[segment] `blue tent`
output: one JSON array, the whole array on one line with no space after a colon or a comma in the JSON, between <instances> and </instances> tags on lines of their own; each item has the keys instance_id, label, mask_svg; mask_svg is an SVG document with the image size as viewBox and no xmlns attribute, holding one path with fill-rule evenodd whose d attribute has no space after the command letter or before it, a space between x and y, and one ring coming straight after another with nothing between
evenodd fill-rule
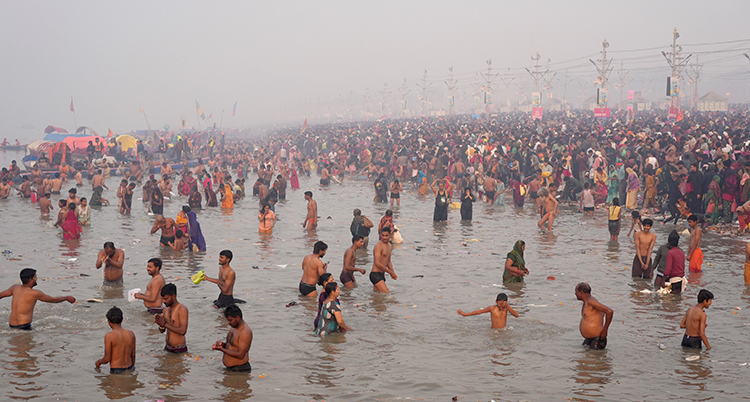
<instances>
[{"instance_id":1,"label":"blue tent","mask_svg":"<svg viewBox=\"0 0 750 402\"><path fill-rule=\"evenodd\" d=\"M45 141L62 142L65 138L70 137L86 137L90 135L88 134L72 134L64 133L66 134L54 133L48 133L44 138Z\"/></svg>"}]
</instances>

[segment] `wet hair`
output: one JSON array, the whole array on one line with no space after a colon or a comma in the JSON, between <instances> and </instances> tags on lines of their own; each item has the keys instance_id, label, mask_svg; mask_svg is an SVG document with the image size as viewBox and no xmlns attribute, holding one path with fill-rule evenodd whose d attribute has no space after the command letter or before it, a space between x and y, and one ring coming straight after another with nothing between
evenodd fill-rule
<instances>
[{"instance_id":1,"label":"wet hair","mask_svg":"<svg viewBox=\"0 0 750 402\"><path fill-rule=\"evenodd\" d=\"M690 221L697 222L699 221L699 217L695 214L693 214L689 216L687 220Z\"/></svg>"},{"instance_id":2,"label":"wet hair","mask_svg":"<svg viewBox=\"0 0 750 402\"><path fill-rule=\"evenodd\" d=\"M147 262L153 264L154 266L155 267L161 269L162 265L162 260L159 258L152 258L147 261Z\"/></svg>"},{"instance_id":3,"label":"wet hair","mask_svg":"<svg viewBox=\"0 0 750 402\"><path fill-rule=\"evenodd\" d=\"M122 310L115 306L111 307L106 314L106 317L109 322L115 324L121 324L123 320L123 315Z\"/></svg>"},{"instance_id":4,"label":"wet hair","mask_svg":"<svg viewBox=\"0 0 750 402\"><path fill-rule=\"evenodd\" d=\"M186 213L191 211L191 208L188 206L183 206L182 208L182 212Z\"/></svg>"},{"instance_id":5,"label":"wet hair","mask_svg":"<svg viewBox=\"0 0 750 402\"><path fill-rule=\"evenodd\" d=\"M507 301L508 299L507 295L504 293L499 293L496 298L496 302L499 301Z\"/></svg>"},{"instance_id":6,"label":"wet hair","mask_svg":"<svg viewBox=\"0 0 750 402\"><path fill-rule=\"evenodd\" d=\"M128 184L128 181L126 179L122 179L124 180L121 180L121 184Z\"/></svg>"},{"instance_id":7,"label":"wet hair","mask_svg":"<svg viewBox=\"0 0 750 402\"><path fill-rule=\"evenodd\" d=\"M385 212L386 217L387 216L391 216L393 215L393 211L391 209L387 209Z\"/></svg>"},{"instance_id":8,"label":"wet hair","mask_svg":"<svg viewBox=\"0 0 750 402\"><path fill-rule=\"evenodd\" d=\"M538 196L541 197L546 197L549 195L549 191L548 189L543 187L538 192Z\"/></svg>"},{"instance_id":9,"label":"wet hair","mask_svg":"<svg viewBox=\"0 0 750 402\"><path fill-rule=\"evenodd\" d=\"M591 186L591 182L587 182L584 184L584 188L586 189L589 189Z\"/></svg>"},{"instance_id":10,"label":"wet hair","mask_svg":"<svg viewBox=\"0 0 750 402\"><path fill-rule=\"evenodd\" d=\"M107 248L116 249L114 243L110 241L111 242L105 242L103 246L103 248Z\"/></svg>"},{"instance_id":11,"label":"wet hair","mask_svg":"<svg viewBox=\"0 0 750 402\"><path fill-rule=\"evenodd\" d=\"M392 232L390 226L383 226L385 227L381 228L379 232L381 233L385 232L390 233Z\"/></svg>"},{"instance_id":12,"label":"wet hair","mask_svg":"<svg viewBox=\"0 0 750 402\"><path fill-rule=\"evenodd\" d=\"M26 268L21 270L20 274L20 278L22 282L22 284L26 284L35 276L37 271L35 269L31 268Z\"/></svg>"},{"instance_id":13,"label":"wet hair","mask_svg":"<svg viewBox=\"0 0 750 402\"><path fill-rule=\"evenodd\" d=\"M322 241L317 241L314 245L313 253L316 254L317 254L321 251L327 250L328 246L327 244Z\"/></svg>"},{"instance_id":14,"label":"wet hair","mask_svg":"<svg viewBox=\"0 0 750 402\"><path fill-rule=\"evenodd\" d=\"M331 277L332 277L332 274L327 272L320 275L318 280L317 283L320 286L324 286L325 282Z\"/></svg>"},{"instance_id":15,"label":"wet hair","mask_svg":"<svg viewBox=\"0 0 750 402\"><path fill-rule=\"evenodd\" d=\"M640 221L641 216L639 211L635 210L631 212L631 215L633 219L639 219Z\"/></svg>"},{"instance_id":16,"label":"wet hair","mask_svg":"<svg viewBox=\"0 0 750 402\"><path fill-rule=\"evenodd\" d=\"M80 199L81 203L88 200L87 199L86 197L85 197L81 197ZM49 193L48 193L44 195L49 195Z\"/></svg>"},{"instance_id":17,"label":"wet hair","mask_svg":"<svg viewBox=\"0 0 750 402\"><path fill-rule=\"evenodd\" d=\"M701 303L705 301L711 300L715 297L714 296L711 292L705 289L701 289L698 294L697 297L698 302Z\"/></svg>"},{"instance_id":18,"label":"wet hair","mask_svg":"<svg viewBox=\"0 0 750 402\"><path fill-rule=\"evenodd\" d=\"M175 236L177 239L181 239L184 235L184 232L182 230L178 229L175 232Z\"/></svg>"},{"instance_id":19,"label":"wet hair","mask_svg":"<svg viewBox=\"0 0 750 402\"><path fill-rule=\"evenodd\" d=\"M338 284L335 282L331 282L325 285L325 292L328 296L329 295L337 289L338 289Z\"/></svg>"},{"instance_id":20,"label":"wet hair","mask_svg":"<svg viewBox=\"0 0 750 402\"><path fill-rule=\"evenodd\" d=\"M71 202L72 203L68 203L67 207L69 208L67 209L74 210L76 206L76 204L72 202Z\"/></svg>"},{"instance_id":21,"label":"wet hair","mask_svg":"<svg viewBox=\"0 0 750 402\"><path fill-rule=\"evenodd\" d=\"M361 210L359 209L354 209L353 211L353 215L356 216L360 216L361 214Z\"/></svg>"},{"instance_id":22,"label":"wet hair","mask_svg":"<svg viewBox=\"0 0 750 402\"><path fill-rule=\"evenodd\" d=\"M311 191L307 191L303 194L306 196L308 196L312 198L313 194Z\"/></svg>"},{"instance_id":23,"label":"wet hair","mask_svg":"<svg viewBox=\"0 0 750 402\"><path fill-rule=\"evenodd\" d=\"M69 194L70 193L76 194L77 192L76 188L72 188L69 190Z\"/></svg>"},{"instance_id":24,"label":"wet hair","mask_svg":"<svg viewBox=\"0 0 750 402\"><path fill-rule=\"evenodd\" d=\"M67 207L67 200L65 199L60 199L59 201L59 205L64 206L62 207Z\"/></svg>"},{"instance_id":25,"label":"wet hair","mask_svg":"<svg viewBox=\"0 0 750 402\"><path fill-rule=\"evenodd\" d=\"M222 250L219 254L220 256L224 256L228 258L229 260L229 262L231 262L233 258L233 253L229 250Z\"/></svg>"},{"instance_id":26,"label":"wet hair","mask_svg":"<svg viewBox=\"0 0 750 402\"><path fill-rule=\"evenodd\" d=\"M177 289L175 285L171 283L168 284L165 284L162 288L160 293L162 297L163 296L171 295L176 296L177 292Z\"/></svg>"},{"instance_id":27,"label":"wet hair","mask_svg":"<svg viewBox=\"0 0 750 402\"><path fill-rule=\"evenodd\" d=\"M241 319L243 318L241 309L235 304L230 304L232 305L227 306L224 312L224 314L225 318L234 317L238 317Z\"/></svg>"},{"instance_id":28,"label":"wet hair","mask_svg":"<svg viewBox=\"0 0 750 402\"><path fill-rule=\"evenodd\" d=\"M677 231L675 230L674 230L669 234L668 239L668 244L672 247L677 247L679 243L680 237Z\"/></svg>"},{"instance_id":29,"label":"wet hair","mask_svg":"<svg viewBox=\"0 0 750 402\"><path fill-rule=\"evenodd\" d=\"M575 290L578 291L580 291L589 294L591 293L591 288L589 284L584 282L580 282L582 283L577 284Z\"/></svg>"},{"instance_id":30,"label":"wet hair","mask_svg":"<svg viewBox=\"0 0 750 402\"><path fill-rule=\"evenodd\" d=\"M648 218L642 221L642 224L645 226L653 226L653 220L652 220Z\"/></svg>"},{"instance_id":31,"label":"wet hair","mask_svg":"<svg viewBox=\"0 0 750 402\"><path fill-rule=\"evenodd\" d=\"M354 235L352 238L352 243L354 243L358 241L359 240L363 239L365 237L363 237L359 235Z\"/></svg>"},{"instance_id":32,"label":"wet hair","mask_svg":"<svg viewBox=\"0 0 750 402\"><path fill-rule=\"evenodd\" d=\"M613 206L617 206L621 205L619 203L619 199L618 197L614 197L612 201Z\"/></svg>"}]
</instances>

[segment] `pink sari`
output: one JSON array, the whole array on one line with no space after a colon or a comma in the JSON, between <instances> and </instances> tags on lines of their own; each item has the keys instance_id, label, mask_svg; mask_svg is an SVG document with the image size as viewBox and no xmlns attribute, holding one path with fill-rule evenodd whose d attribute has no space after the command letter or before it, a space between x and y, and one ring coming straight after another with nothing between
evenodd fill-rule
<instances>
[{"instance_id":1,"label":"pink sari","mask_svg":"<svg viewBox=\"0 0 750 402\"><path fill-rule=\"evenodd\" d=\"M74 211L68 211L66 216L66 220L60 225L63 230L65 240L72 239L80 239L81 230L80 226L78 222L77 216Z\"/></svg>"}]
</instances>

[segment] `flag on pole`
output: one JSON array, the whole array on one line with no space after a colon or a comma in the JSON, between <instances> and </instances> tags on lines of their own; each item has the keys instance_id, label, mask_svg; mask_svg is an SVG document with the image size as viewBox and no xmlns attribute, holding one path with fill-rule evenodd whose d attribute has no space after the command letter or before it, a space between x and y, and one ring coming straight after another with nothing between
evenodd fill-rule
<instances>
[{"instance_id":1,"label":"flag on pole","mask_svg":"<svg viewBox=\"0 0 750 402\"><path fill-rule=\"evenodd\" d=\"M236 108L238 101L236 101L233 107L232 117L233 116L235 116Z\"/></svg>"},{"instance_id":2,"label":"flag on pole","mask_svg":"<svg viewBox=\"0 0 750 402\"><path fill-rule=\"evenodd\" d=\"M71 112L75 112L74 107L73 99L71 95L70 110Z\"/></svg>"},{"instance_id":3,"label":"flag on pole","mask_svg":"<svg viewBox=\"0 0 750 402\"><path fill-rule=\"evenodd\" d=\"M139 111L142 113L146 112L145 111L143 107L139 107Z\"/></svg>"},{"instance_id":4,"label":"flag on pole","mask_svg":"<svg viewBox=\"0 0 750 402\"><path fill-rule=\"evenodd\" d=\"M208 119L212 118L212 112L211 112L208 117Z\"/></svg>"},{"instance_id":5,"label":"flag on pole","mask_svg":"<svg viewBox=\"0 0 750 402\"><path fill-rule=\"evenodd\" d=\"M304 133L308 127L308 125L307 118L305 118L301 131L301 133Z\"/></svg>"},{"instance_id":6,"label":"flag on pole","mask_svg":"<svg viewBox=\"0 0 750 402\"><path fill-rule=\"evenodd\" d=\"M109 140L113 135L113 133L111 129L108 129L108 133L107 140Z\"/></svg>"},{"instance_id":7,"label":"flag on pole","mask_svg":"<svg viewBox=\"0 0 750 402\"><path fill-rule=\"evenodd\" d=\"M196 106L197 114L204 120L206 119L205 115L202 109L197 100L196 101Z\"/></svg>"}]
</instances>

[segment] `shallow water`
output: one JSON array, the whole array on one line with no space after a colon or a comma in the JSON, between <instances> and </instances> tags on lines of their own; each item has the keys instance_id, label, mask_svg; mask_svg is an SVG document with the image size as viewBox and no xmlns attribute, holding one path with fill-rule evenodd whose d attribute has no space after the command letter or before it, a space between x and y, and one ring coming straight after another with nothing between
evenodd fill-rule
<instances>
[{"instance_id":1,"label":"shallow water","mask_svg":"<svg viewBox=\"0 0 750 402\"><path fill-rule=\"evenodd\" d=\"M605 211L597 211L593 220L564 209L552 234L538 231L533 209L475 204L473 223L460 222L459 210L451 210L448 224L432 224L432 197L422 200L407 191L395 213L395 222L402 230L405 243L394 248L393 261L399 280L387 279L391 295L374 294L366 276L357 275L360 287L340 294L344 318L354 331L321 339L311 333L316 304L299 296L300 263L317 239L327 242L331 270L338 279L344 251L350 244L351 211L358 207L376 223L388 206L373 203L370 182L349 182L320 190L316 178L302 178L302 189L288 191L288 199L277 206L278 223L271 236L257 233L257 203L248 197L228 212L213 208L198 213L208 245L208 253L177 253L158 248L158 235L149 236L153 219L135 199L132 216L121 216L113 206L96 209L79 245L65 244L49 218L40 218L37 208L18 198L0 201L4 230L0 236L0 249L12 250L12 259L0 257L1 288L17 283L18 273L24 266L38 268L39 289L51 295L74 295L78 304L38 304L31 333L0 328L1 399L101 401L108 398L129 400L292 401L325 400L343 401L448 400L454 396L471 401L508 400L738 400L746 397L750 357L742 353L750 319L747 312L750 294L742 282L743 242L711 231L704 236L704 273L689 275L690 285L683 297L637 293L651 286L629 277L634 248L625 223L619 244L610 244ZM188 277L199 270L216 275L218 251L231 248L235 257L232 265L237 273L236 296L248 302L240 307L255 336L251 351L252 375L223 372L220 353L211 350L211 344L227 335L228 326L220 312L210 307L219 290L211 283L192 284ZM164 258L163 276L178 286L178 299L190 309L187 356L168 356L162 351L164 339L140 302L127 303L126 290L147 285L146 261L152 257ZM94 370L94 361L103 355L103 336L108 330L105 313L114 304L124 309L125 324L138 338L136 372L114 376ZM581 304L574 298L574 285L582 280L590 283L598 300L616 310L605 352L582 349L578 328ZM713 348L696 361L684 360L697 352L682 350L679 322L702 285L713 291L717 299L708 311L708 336ZM126 252L124 288L100 289L102 275L94 267L96 255L105 241L113 241ZM455 309L469 311L489 306L498 292L506 292L521 318L508 318L509 329L491 331L489 316L459 317ZM526 260L531 273L523 286L504 288L501 276L505 255L518 238L527 241ZM310 188L319 204L320 226L316 233L300 228L306 210L302 192ZM358 258L358 265L370 272L373 242ZM165 213L173 217L185 202L184 198L165 202ZM0 300L0 322L8 322L10 300ZM658 228L657 245L663 243L671 226ZM114 200L114 179L104 197ZM102 298L103 304L85 303L87 298ZM684 235L680 245L685 251L689 240ZM86 186L79 195L90 196Z\"/></svg>"}]
</instances>

